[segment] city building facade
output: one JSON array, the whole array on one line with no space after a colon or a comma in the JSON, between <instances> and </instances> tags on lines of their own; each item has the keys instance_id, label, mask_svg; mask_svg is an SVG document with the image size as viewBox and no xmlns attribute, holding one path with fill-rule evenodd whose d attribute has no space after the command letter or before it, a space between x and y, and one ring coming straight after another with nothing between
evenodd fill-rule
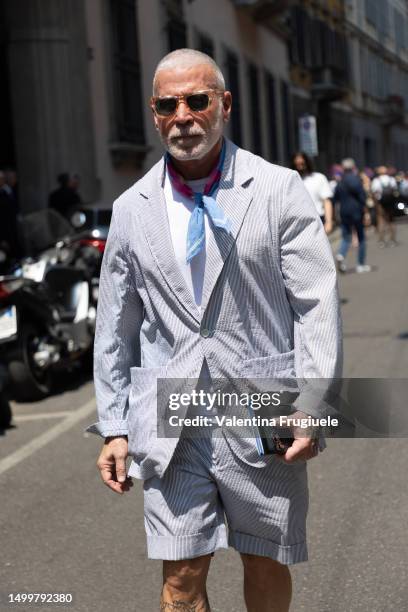
<instances>
[{"instance_id":1,"label":"city building facade","mask_svg":"<svg viewBox=\"0 0 408 612\"><path fill-rule=\"evenodd\" d=\"M404 170L408 169L408 2L404 0L348 0L346 7L346 24L350 53L352 87L351 104L353 117L351 151L360 164L371 166L385 163Z\"/></svg>"},{"instance_id":2,"label":"city building facade","mask_svg":"<svg viewBox=\"0 0 408 612\"><path fill-rule=\"evenodd\" d=\"M304 115L316 116L318 144L318 154L316 162L320 169L326 171L331 163L350 154L350 148L352 129L352 110L350 104L351 87L350 80L350 65L345 24L345 0L305 0L292 3L290 14L291 37L289 43L293 130L297 135L299 119Z\"/></svg>"},{"instance_id":3,"label":"city building facade","mask_svg":"<svg viewBox=\"0 0 408 612\"><path fill-rule=\"evenodd\" d=\"M7 79L8 105L3 101L3 112L11 119L7 137L0 149L0 166L13 165L18 169L22 211L29 211L46 206L49 192L55 187L56 176L66 170L76 171L81 177L81 194L85 202L108 208L117 196L146 172L163 152L153 125L149 100L152 93L152 77L158 61L170 50L186 46L200 49L213 56L225 73L227 85L233 92L234 110L227 133L235 142L275 162L285 163L290 154L289 75L287 35L275 27L275 3L245 3L226 0L81 0L5 0L0 17L2 81Z\"/></svg>"},{"instance_id":4,"label":"city building facade","mask_svg":"<svg viewBox=\"0 0 408 612\"><path fill-rule=\"evenodd\" d=\"M319 154L315 163L325 172L330 164L352 154L360 165L374 165L384 162L406 169L408 165L407 133L408 85L408 3L401 0L32 0L4 0L0 5L0 76L3 94L0 98L0 168L11 165L18 170L21 207L24 213L46 206L49 192L56 187L56 176L63 171L77 172L81 178L80 192L85 202L109 208L116 197L145 173L163 152L154 128L149 103L155 66L168 51L185 46L197 48L213 56L225 74L227 87L232 91L234 108L227 133L236 143L276 163L288 165L291 153L299 147L298 120L306 113L317 119Z\"/></svg>"}]
</instances>

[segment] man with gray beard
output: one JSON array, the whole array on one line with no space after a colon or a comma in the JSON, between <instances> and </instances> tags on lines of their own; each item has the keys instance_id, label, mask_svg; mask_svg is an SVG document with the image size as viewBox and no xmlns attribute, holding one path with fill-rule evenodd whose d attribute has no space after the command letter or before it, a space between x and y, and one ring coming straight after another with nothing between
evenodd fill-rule
<instances>
[{"instance_id":1,"label":"man with gray beard","mask_svg":"<svg viewBox=\"0 0 408 612\"><path fill-rule=\"evenodd\" d=\"M158 379L198 379L203 385L215 379L244 378L312 377L329 379L341 376L341 332L335 268L328 240L314 206L297 172L271 164L236 146L222 135L231 113L232 99L219 68L208 55L189 49L179 49L163 58L155 71L151 104L154 122L166 153L150 171L116 200L102 266L95 343L95 382L99 421L86 429L106 438L97 463L103 482L119 495L131 489L133 477L143 480L145 523L149 559L163 559L163 582L160 611L209 612L206 582L212 556L218 548L234 547L243 561L245 602L249 612L287 612L291 598L290 564L307 561L306 526L308 495L306 463L323 448L312 431L305 436L294 430L293 442L283 455L263 455L254 439L214 430L204 437L158 436L157 383ZM302 391L293 406L299 416L321 416L313 401ZM126 474L126 457L133 458Z\"/></svg>"}]
</instances>

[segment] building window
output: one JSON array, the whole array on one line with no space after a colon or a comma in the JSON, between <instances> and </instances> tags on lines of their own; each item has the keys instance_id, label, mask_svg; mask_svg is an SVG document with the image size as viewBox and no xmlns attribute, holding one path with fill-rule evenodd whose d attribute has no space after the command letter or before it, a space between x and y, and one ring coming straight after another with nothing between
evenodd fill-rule
<instances>
[{"instance_id":1,"label":"building window","mask_svg":"<svg viewBox=\"0 0 408 612\"><path fill-rule=\"evenodd\" d=\"M365 0L365 7L366 19L373 27L377 28L378 20L378 0ZM383 0L381 0L382 3Z\"/></svg>"},{"instance_id":2,"label":"building window","mask_svg":"<svg viewBox=\"0 0 408 612\"><path fill-rule=\"evenodd\" d=\"M114 105L116 129L116 136L119 141L137 144L145 144L145 137L143 118L143 104L140 61L136 12L136 0L110 0L113 51Z\"/></svg>"},{"instance_id":3,"label":"building window","mask_svg":"<svg viewBox=\"0 0 408 612\"><path fill-rule=\"evenodd\" d=\"M165 17L167 21L167 35L169 52L182 48L187 48L187 27L184 19L183 8L183 0L162 0L162 4L164 5Z\"/></svg>"},{"instance_id":4,"label":"building window","mask_svg":"<svg viewBox=\"0 0 408 612\"><path fill-rule=\"evenodd\" d=\"M248 79L250 99L250 119L252 138L252 150L255 154L260 155L262 154L262 142L261 119L259 84L258 70L256 66L252 64L249 64L248 69Z\"/></svg>"},{"instance_id":5,"label":"building window","mask_svg":"<svg viewBox=\"0 0 408 612\"><path fill-rule=\"evenodd\" d=\"M226 57L226 70L227 82L226 86L232 95L231 129L231 136L236 145L242 146L241 108L240 93L239 70L239 64L237 56L231 52L227 52Z\"/></svg>"},{"instance_id":6,"label":"building window","mask_svg":"<svg viewBox=\"0 0 408 612\"><path fill-rule=\"evenodd\" d=\"M215 54L214 53L214 44L211 38L205 34L198 32L197 35L197 49L213 58L214 58Z\"/></svg>"},{"instance_id":7,"label":"building window","mask_svg":"<svg viewBox=\"0 0 408 612\"><path fill-rule=\"evenodd\" d=\"M361 65L363 73L364 80L364 89L365 93L370 93L370 75L371 59L371 55L370 50L363 46L363 60Z\"/></svg>"},{"instance_id":8,"label":"building window","mask_svg":"<svg viewBox=\"0 0 408 612\"><path fill-rule=\"evenodd\" d=\"M323 42L323 22L314 18L311 22L311 33L310 37L311 41L311 66L314 68L320 68L324 64L323 55L324 57Z\"/></svg>"},{"instance_id":9,"label":"building window","mask_svg":"<svg viewBox=\"0 0 408 612\"><path fill-rule=\"evenodd\" d=\"M187 47L187 30L186 25L183 21L174 18L170 18L167 24L168 44L170 52L178 49Z\"/></svg>"},{"instance_id":10,"label":"building window","mask_svg":"<svg viewBox=\"0 0 408 612\"><path fill-rule=\"evenodd\" d=\"M309 66L312 60L311 55L312 51L311 46L313 43L313 39L311 39L310 32L313 21L310 18L307 12L302 7L293 7L291 15L291 26L293 33L290 42L290 58L292 63L299 64L305 66Z\"/></svg>"},{"instance_id":11,"label":"building window","mask_svg":"<svg viewBox=\"0 0 408 612\"><path fill-rule=\"evenodd\" d=\"M274 162L278 162L278 152L277 117L276 94L276 85L274 77L270 73L266 72L265 75L265 90L268 127L268 140L270 160Z\"/></svg>"},{"instance_id":12,"label":"building window","mask_svg":"<svg viewBox=\"0 0 408 612\"><path fill-rule=\"evenodd\" d=\"M400 13L397 9L394 9L395 34L396 48L397 52L399 52L403 49L406 49L405 35L406 35L405 29L406 23L404 15Z\"/></svg>"},{"instance_id":13,"label":"building window","mask_svg":"<svg viewBox=\"0 0 408 612\"><path fill-rule=\"evenodd\" d=\"M389 32L389 6L387 0L383 0L379 4L379 16L380 14L379 21L379 31L382 36L387 36Z\"/></svg>"}]
</instances>

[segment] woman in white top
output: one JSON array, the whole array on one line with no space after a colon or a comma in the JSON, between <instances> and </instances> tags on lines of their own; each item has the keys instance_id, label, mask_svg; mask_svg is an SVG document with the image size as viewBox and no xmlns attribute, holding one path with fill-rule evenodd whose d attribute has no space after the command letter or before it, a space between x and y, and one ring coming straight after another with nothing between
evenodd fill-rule
<instances>
[{"instance_id":1,"label":"woman in white top","mask_svg":"<svg viewBox=\"0 0 408 612\"><path fill-rule=\"evenodd\" d=\"M398 196L398 186L395 178L388 173L388 169L384 166L381 166L376 169L377 176L373 180L371 186L372 192L377 202L378 210L378 228L379 246L382 247L386 246L385 238L388 229L390 239L389 246L396 246L396 233L394 221L394 209Z\"/></svg>"},{"instance_id":2,"label":"woman in white top","mask_svg":"<svg viewBox=\"0 0 408 612\"><path fill-rule=\"evenodd\" d=\"M324 174L314 171L311 159L303 152L296 152L292 159L292 168L298 171L303 181L305 187L309 193L316 207L318 213L324 225L325 230L328 235L333 230L333 206L331 200L333 193L328 181Z\"/></svg>"}]
</instances>

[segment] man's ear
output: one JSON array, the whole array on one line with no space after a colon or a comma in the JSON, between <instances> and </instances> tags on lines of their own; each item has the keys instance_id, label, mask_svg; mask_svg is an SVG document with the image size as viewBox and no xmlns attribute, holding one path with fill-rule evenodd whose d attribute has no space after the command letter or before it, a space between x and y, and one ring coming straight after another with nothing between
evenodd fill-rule
<instances>
[{"instance_id":1,"label":"man's ear","mask_svg":"<svg viewBox=\"0 0 408 612\"><path fill-rule=\"evenodd\" d=\"M224 94L222 102L223 106L223 114L224 122L225 122L229 121L232 105L232 96L230 92L226 91Z\"/></svg>"}]
</instances>

